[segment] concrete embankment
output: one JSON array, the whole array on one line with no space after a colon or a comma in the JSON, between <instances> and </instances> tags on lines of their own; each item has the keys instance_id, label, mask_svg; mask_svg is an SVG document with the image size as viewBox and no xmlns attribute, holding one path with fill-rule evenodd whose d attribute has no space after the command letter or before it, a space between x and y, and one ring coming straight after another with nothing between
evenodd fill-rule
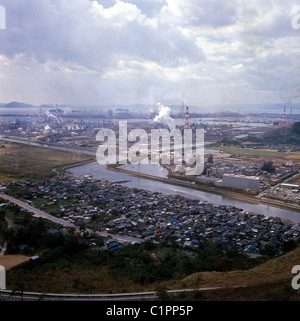
<instances>
[{"instance_id":1,"label":"concrete embankment","mask_svg":"<svg viewBox=\"0 0 300 321\"><path fill-rule=\"evenodd\" d=\"M78 163L71 164L61 167L62 170L66 170L72 168L84 165L95 162L95 161L94 157L93 159L86 160L81 162L76 162Z\"/></svg>"},{"instance_id":2,"label":"concrete embankment","mask_svg":"<svg viewBox=\"0 0 300 321\"><path fill-rule=\"evenodd\" d=\"M220 195L225 196L229 198L246 202L256 204L262 204L280 208L294 211L300 213L300 207L289 204L283 203L279 203L273 200L261 199L254 197L256 196L247 195L236 192L225 190L221 188L211 186L194 184L187 182L165 178L160 177L138 172L128 170L117 167L113 167L107 166L107 169L119 172L130 174L130 175L142 178L179 186L190 188L197 190L206 192Z\"/></svg>"}]
</instances>

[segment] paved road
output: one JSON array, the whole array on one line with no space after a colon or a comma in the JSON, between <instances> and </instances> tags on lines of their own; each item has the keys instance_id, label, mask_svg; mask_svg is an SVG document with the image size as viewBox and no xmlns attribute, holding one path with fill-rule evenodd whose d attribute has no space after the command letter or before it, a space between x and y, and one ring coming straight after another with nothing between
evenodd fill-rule
<instances>
[{"instance_id":1,"label":"paved road","mask_svg":"<svg viewBox=\"0 0 300 321\"><path fill-rule=\"evenodd\" d=\"M112 234L104 232L94 231L90 230L100 236L105 237L110 237L115 239L121 242L136 243L144 242L143 241L143 239L128 236L118 235Z\"/></svg>"},{"instance_id":2,"label":"paved road","mask_svg":"<svg viewBox=\"0 0 300 321\"><path fill-rule=\"evenodd\" d=\"M78 226L65 220L51 215L26 203L6 194L0 194L0 198L1 198L17 205L33 213L37 216L51 221L61 225L65 227L72 227L78 230ZM144 240L141 239L127 236L110 234L105 232L95 231L89 229L88 232L93 232L100 236L105 237L110 237L115 239L121 242L138 243Z\"/></svg>"},{"instance_id":3,"label":"paved road","mask_svg":"<svg viewBox=\"0 0 300 321\"><path fill-rule=\"evenodd\" d=\"M28 211L33 213L37 216L42 218L50 220L61 225L65 227L72 227L77 228L76 225L73 224L67 221L53 216L28 204L15 198L5 194L0 194L0 198L4 199L21 207L28 210Z\"/></svg>"},{"instance_id":4,"label":"paved road","mask_svg":"<svg viewBox=\"0 0 300 321\"><path fill-rule=\"evenodd\" d=\"M146 292L128 293L106 294L67 294L47 293L25 292L18 292L18 293L8 290L0 290L0 296L1 300L6 301L17 301L21 300L28 301L42 300L47 301L89 301L151 301L159 299L157 291ZM171 295L175 295L181 293L187 293L197 291L203 292L207 291L216 290L238 288L244 288L254 286L252 285L244 286L216 287L208 287L188 289L170 290L165 291Z\"/></svg>"}]
</instances>

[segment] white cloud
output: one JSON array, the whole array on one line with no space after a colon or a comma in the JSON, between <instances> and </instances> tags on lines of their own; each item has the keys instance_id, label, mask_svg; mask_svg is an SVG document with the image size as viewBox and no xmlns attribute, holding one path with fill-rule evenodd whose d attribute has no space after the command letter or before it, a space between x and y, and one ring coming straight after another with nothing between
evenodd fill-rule
<instances>
[{"instance_id":1,"label":"white cloud","mask_svg":"<svg viewBox=\"0 0 300 321\"><path fill-rule=\"evenodd\" d=\"M161 10L159 19L171 23L175 23L184 26L210 26L216 28L218 27L230 25L234 23L236 18L235 12L236 12L234 1L232 2L216 0L192 0L188 1L172 0L166 0L167 4Z\"/></svg>"},{"instance_id":2,"label":"white cloud","mask_svg":"<svg viewBox=\"0 0 300 321\"><path fill-rule=\"evenodd\" d=\"M296 1L285 2L278 0L260 1L235 0L231 1L215 0L97 0L29 0L25 1L3 0L7 15L7 30L0 30L0 92L2 101L20 100L28 102L45 103L52 101L84 105L118 103L154 103L161 101L166 104L180 104L182 100L195 105L209 105L218 102L239 103L256 100L271 102L279 96L294 97L299 85L299 41L300 31L292 29L291 22L293 16L292 9Z\"/></svg>"}]
</instances>

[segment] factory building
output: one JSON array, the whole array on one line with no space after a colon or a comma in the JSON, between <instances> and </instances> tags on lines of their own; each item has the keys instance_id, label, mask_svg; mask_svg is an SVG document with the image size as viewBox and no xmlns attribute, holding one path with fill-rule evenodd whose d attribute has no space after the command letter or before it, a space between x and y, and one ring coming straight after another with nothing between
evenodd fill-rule
<instances>
[{"instance_id":1,"label":"factory building","mask_svg":"<svg viewBox=\"0 0 300 321\"><path fill-rule=\"evenodd\" d=\"M259 190L260 180L258 177L250 176L239 175L229 174L223 174L223 179L216 182L216 186L228 187L232 188L236 188L244 190L258 191Z\"/></svg>"},{"instance_id":2,"label":"factory building","mask_svg":"<svg viewBox=\"0 0 300 321\"><path fill-rule=\"evenodd\" d=\"M281 186L282 188L294 190L298 192L299 192L299 189L300 185L296 184L282 183Z\"/></svg>"}]
</instances>

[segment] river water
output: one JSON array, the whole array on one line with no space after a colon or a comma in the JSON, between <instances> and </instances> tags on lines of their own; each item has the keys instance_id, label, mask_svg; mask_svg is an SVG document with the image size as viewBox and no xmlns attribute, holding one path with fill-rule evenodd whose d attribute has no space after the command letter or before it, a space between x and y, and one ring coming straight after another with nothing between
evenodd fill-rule
<instances>
[{"instance_id":1,"label":"river water","mask_svg":"<svg viewBox=\"0 0 300 321\"><path fill-rule=\"evenodd\" d=\"M91 175L96 179L105 179L109 181L114 182L130 187L147 190L154 192L160 192L167 195L174 195L178 194L187 198L194 199L199 199L199 201L211 203L215 205L231 205L253 213L262 214L266 216L278 217L289 220L296 223L300 222L300 213L263 204L259 204L236 200L229 197L201 191L190 188L146 179L133 176L129 174L115 171L109 170L104 166L100 165L96 162L91 163L71 168L68 171L73 175L78 176ZM167 170L161 168L159 165L148 164L131 165L127 164L120 167L122 168L164 178L167 177Z\"/></svg>"},{"instance_id":2,"label":"river water","mask_svg":"<svg viewBox=\"0 0 300 321\"><path fill-rule=\"evenodd\" d=\"M293 211L280 208L263 204L259 204L242 201L237 200L229 197L216 194L197 190L190 188L146 179L133 176L129 174L115 171L109 170L104 166L99 164L96 161L91 163L71 168L68 171L73 175L78 176L91 175L96 179L105 179L112 182L117 182L122 185L148 190L154 192L160 192L169 195L174 195L178 194L187 198L194 199L199 199L199 201L211 203L217 205L231 205L253 213L262 214L266 216L278 217L289 220L296 223L300 223L300 213ZM163 169L157 164L146 164L132 165L128 164L123 166L122 168L165 178L167 174L167 170ZM32 142L27 142L16 139L4 138L6 140L26 144L51 148L68 151L95 155L97 151L93 152L64 146L54 146Z\"/></svg>"}]
</instances>

